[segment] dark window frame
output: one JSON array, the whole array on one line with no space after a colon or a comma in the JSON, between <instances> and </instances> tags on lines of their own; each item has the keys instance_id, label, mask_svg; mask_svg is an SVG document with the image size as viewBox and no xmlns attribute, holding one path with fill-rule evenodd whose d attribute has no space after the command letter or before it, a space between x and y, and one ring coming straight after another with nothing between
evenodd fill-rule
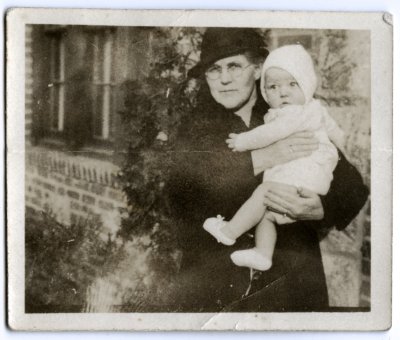
<instances>
[{"instance_id":1,"label":"dark window frame","mask_svg":"<svg viewBox=\"0 0 400 340\"><path fill-rule=\"evenodd\" d=\"M115 67L115 57L114 48L116 40L116 29L112 27L85 26L81 28L86 36L87 50L87 58L89 58L91 67L90 78L87 89L91 102L90 108L88 113L91 117L91 121L89 131L78 149L87 150L91 153L97 152L108 154L113 148L114 137L112 133L116 110L116 85L114 73ZM42 128L43 132L39 140L40 144L51 147L67 150L78 147L71 138L67 136L67 125L77 117L69 117L66 111L66 101L71 99L68 96L68 88L75 86L69 77L67 64L72 61L68 59L66 51L68 42L66 37L75 26L45 25L42 31L44 38L44 45L47 50L48 63L42 67L50 69L46 77L42 79L44 90L47 94L47 107L43 110ZM93 50L99 47L91 44L94 37L99 40L103 40L105 47L99 52L104 54L100 59L94 60L95 54ZM93 94L96 87L100 90L100 100L101 106L100 110L95 111ZM100 127L95 131L95 119ZM94 67L98 68L98 73L96 78Z\"/></svg>"}]
</instances>

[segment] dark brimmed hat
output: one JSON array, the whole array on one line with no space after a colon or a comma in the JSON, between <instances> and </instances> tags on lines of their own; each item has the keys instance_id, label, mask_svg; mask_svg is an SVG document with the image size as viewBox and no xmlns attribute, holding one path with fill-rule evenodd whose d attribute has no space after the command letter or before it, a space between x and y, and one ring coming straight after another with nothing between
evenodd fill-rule
<instances>
[{"instance_id":1,"label":"dark brimmed hat","mask_svg":"<svg viewBox=\"0 0 400 340\"><path fill-rule=\"evenodd\" d=\"M236 55L241 54L247 51L252 52L261 57L265 57L268 55L268 51L262 37L252 28L208 28L204 34L201 46L201 54L199 63L191 69L189 70L188 75L191 78L196 78L202 75L208 67L216 61L224 58Z\"/></svg>"}]
</instances>

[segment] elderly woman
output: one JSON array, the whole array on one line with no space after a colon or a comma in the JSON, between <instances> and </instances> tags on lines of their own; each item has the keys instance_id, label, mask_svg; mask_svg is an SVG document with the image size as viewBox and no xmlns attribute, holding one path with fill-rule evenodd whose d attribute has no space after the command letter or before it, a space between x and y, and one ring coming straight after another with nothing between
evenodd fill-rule
<instances>
[{"instance_id":1,"label":"elderly woman","mask_svg":"<svg viewBox=\"0 0 400 340\"><path fill-rule=\"evenodd\" d=\"M328 194L324 196L278 183L272 185L265 199L267 208L290 216L299 222L278 226L273 268L265 272L250 272L248 268L235 266L229 257L233 251L250 247L254 241L251 234L242 235L233 246L229 247L220 244L201 227L206 217L221 214L229 220L262 181L262 171L273 166L308 155L317 148L317 142L309 132L293 135L264 149L253 151L261 154L259 165L254 163L250 152L234 153L227 146L225 141L230 133L244 132L263 123L263 117L268 109L259 92L260 67L268 53L262 39L253 29L241 28L210 28L204 33L200 62L189 72L189 76L205 80L204 87L200 90L196 112L182 121L174 158L174 166L166 188L172 212L177 225L179 246L182 252L182 259L179 272L174 283L173 310L192 312L243 311L323 311L329 307L326 282L319 245L319 231L325 231L333 227L344 229L357 214L365 202L369 193L358 172L341 153Z\"/></svg>"}]
</instances>

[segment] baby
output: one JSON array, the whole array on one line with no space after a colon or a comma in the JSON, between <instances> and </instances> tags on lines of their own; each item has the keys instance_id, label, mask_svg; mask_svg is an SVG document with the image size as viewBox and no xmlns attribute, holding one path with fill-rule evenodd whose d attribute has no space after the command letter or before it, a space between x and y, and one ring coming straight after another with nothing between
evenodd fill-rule
<instances>
[{"instance_id":1,"label":"baby","mask_svg":"<svg viewBox=\"0 0 400 340\"><path fill-rule=\"evenodd\" d=\"M313 98L317 85L317 79L311 57L301 45L288 45L277 49L271 52L263 65L261 77L261 92L264 98L271 108L264 118L265 124L247 132L239 134L230 134L227 142L229 147L235 151L241 152L263 148L296 132L305 131L312 131L319 142L319 148L309 156L272 167L264 172L263 183L258 187L230 221L225 221L221 216L206 219L203 228L225 245L232 245L238 237L256 225L255 242L255 247L251 249L236 251L231 254L231 259L236 265L261 270L268 270L272 264L272 258L276 241L276 225L291 223L295 221L288 216L267 210L264 204L264 198L267 188L266 182L278 182L309 189L320 195L324 195L328 192L333 175L332 174L338 162L338 152L332 141L338 148L343 148L344 134L331 117L321 103Z\"/></svg>"}]
</instances>

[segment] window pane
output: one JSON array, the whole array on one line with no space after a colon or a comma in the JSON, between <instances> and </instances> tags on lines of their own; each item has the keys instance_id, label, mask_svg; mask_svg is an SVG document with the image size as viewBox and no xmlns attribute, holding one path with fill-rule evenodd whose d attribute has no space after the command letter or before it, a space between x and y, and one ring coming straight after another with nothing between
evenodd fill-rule
<instances>
[{"instance_id":1,"label":"window pane","mask_svg":"<svg viewBox=\"0 0 400 340\"><path fill-rule=\"evenodd\" d=\"M94 83L98 83L102 82L103 78L102 74L103 62L103 45L102 40L99 34L96 34L94 37L92 47L93 45L93 81Z\"/></svg>"},{"instance_id":2,"label":"window pane","mask_svg":"<svg viewBox=\"0 0 400 340\"><path fill-rule=\"evenodd\" d=\"M50 126L51 130L57 130L58 128L58 121L59 101L59 95L58 86L60 85L52 83L51 88L51 103L50 122Z\"/></svg>"},{"instance_id":3,"label":"window pane","mask_svg":"<svg viewBox=\"0 0 400 340\"><path fill-rule=\"evenodd\" d=\"M60 74L61 64L60 66L61 57L60 59L61 53L60 54L61 46L61 39L59 38L54 38L54 50L55 48L54 55L54 69L52 73L53 73L53 80L55 81L59 81L60 79Z\"/></svg>"},{"instance_id":4,"label":"window pane","mask_svg":"<svg viewBox=\"0 0 400 340\"><path fill-rule=\"evenodd\" d=\"M61 35L53 35L50 39L50 85L49 83L50 91L50 129L54 131L63 131L64 127L64 79L65 57L64 42Z\"/></svg>"},{"instance_id":5,"label":"window pane","mask_svg":"<svg viewBox=\"0 0 400 340\"><path fill-rule=\"evenodd\" d=\"M291 35L289 36L282 36L278 38L279 44L279 46L286 45L296 44L300 44L306 49L310 50L312 46L312 36L310 35Z\"/></svg>"},{"instance_id":6,"label":"window pane","mask_svg":"<svg viewBox=\"0 0 400 340\"><path fill-rule=\"evenodd\" d=\"M112 87L111 83L112 77L112 43L113 36L111 32L106 31L96 33L93 37L93 75L92 79L93 85L93 135L95 138L108 139L110 134L110 128L112 97Z\"/></svg>"},{"instance_id":7,"label":"window pane","mask_svg":"<svg viewBox=\"0 0 400 340\"><path fill-rule=\"evenodd\" d=\"M102 115L103 99L102 86L100 85L93 85L93 125L94 129L93 133L95 137L102 137Z\"/></svg>"}]
</instances>

